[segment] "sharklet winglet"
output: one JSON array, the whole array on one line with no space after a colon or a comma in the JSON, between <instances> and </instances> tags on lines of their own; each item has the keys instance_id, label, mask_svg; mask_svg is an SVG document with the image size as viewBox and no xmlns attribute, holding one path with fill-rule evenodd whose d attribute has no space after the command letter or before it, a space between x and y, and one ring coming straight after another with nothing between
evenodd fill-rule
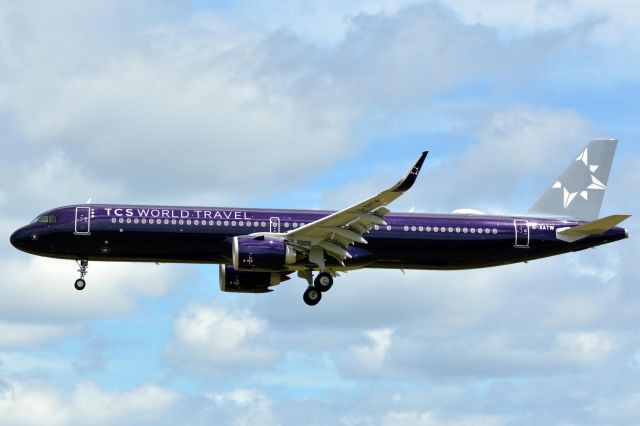
<instances>
[{"instance_id":1,"label":"sharklet winglet","mask_svg":"<svg viewBox=\"0 0 640 426\"><path fill-rule=\"evenodd\" d=\"M424 162L428 154L428 151L423 151L420 156L414 165L409 171L405 177L400 181L390 190L394 192L405 192L411 188L415 182L418 176Z\"/></svg>"}]
</instances>

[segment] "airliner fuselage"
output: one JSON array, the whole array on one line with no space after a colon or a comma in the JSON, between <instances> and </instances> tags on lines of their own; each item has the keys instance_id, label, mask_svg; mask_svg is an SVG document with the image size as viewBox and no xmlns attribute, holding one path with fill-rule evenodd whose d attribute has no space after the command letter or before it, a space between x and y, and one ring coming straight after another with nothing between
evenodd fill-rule
<instances>
[{"instance_id":1,"label":"airliner fuselage","mask_svg":"<svg viewBox=\"0 0 640 426\"><path fill-rule=\"evenodd\" d=\"M119 205L81 205L57 208L41 215L41 222L36 221L16 231L10 241L18 248L29 253L56 258L117 261L224 263L230 261L225 241L233 237L264 232L279 233L295 229L329 215L328 211L244 209ZM368 244L355 244L352 248L361 248L367 259L360 259L356 254L345 262L345 266L358 265L382 268L425 269L457 269L485 267L525 261L595 246L625 238L625 229L616 227L610 229L601 235L587 237L577 242L569 243L556 238L556 230L581 225L580 221L565 219L455 214L443 215L406 213L402 214L390 214L385 217L386 225L376 225L364 235Z\"/></svg>"}]
</instances>

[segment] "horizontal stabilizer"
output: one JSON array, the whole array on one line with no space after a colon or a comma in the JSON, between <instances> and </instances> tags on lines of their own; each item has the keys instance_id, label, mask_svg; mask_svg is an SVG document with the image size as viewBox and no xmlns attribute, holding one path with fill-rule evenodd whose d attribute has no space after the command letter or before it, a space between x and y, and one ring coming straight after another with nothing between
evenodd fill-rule
<instances>
[{"instance_id":1,"label":"horizontal stabilizer","mask_svg":"<svg viewBox=\"0 0 640 426\"><path fill-rule=\"evenodd\" d=\"M630 215L611 215L574 227L560 228L555 232L558 239L569 242L573 242L591 235L600 235L619 224L620 223L630 217Z\"/></svg>"}]
</instances>

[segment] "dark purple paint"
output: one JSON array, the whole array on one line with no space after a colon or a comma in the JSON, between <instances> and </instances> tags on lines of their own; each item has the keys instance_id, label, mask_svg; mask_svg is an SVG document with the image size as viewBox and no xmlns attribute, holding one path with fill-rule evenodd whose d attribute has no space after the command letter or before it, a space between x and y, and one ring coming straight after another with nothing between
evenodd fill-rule
<instances>
[{"instance_id":1,"label":"dark purple paint","mask_svg":"<svg viewBox=\"0 0 640 426\"><path fill-rule=\"evenodd\" d=\"M104 205L65 206L46 212L57 217L57 223L33 223L19 229L11 237L11 243L21 251L54 258L117 261L226 263L224 241L231 237L259 232L269 232L279 225L281 233L293 229L292 224L310 223L333 212L324 211L248 209ZM389 227L381 226L365 234L368 245L357 244L348 250L355 258L346 262L346 266L362 266L382 268L429 269L459 269L484 267L525 261L588 248L626 238L626 230L616 227L599 236L591 236L572 243L557 240L555 230L560 227L574 226L584 222L554 218L535 218L506 216L414 214L389 214L385 219ZM528 220L528 225L518 230L516 219Z\"/></svg>"}]
</instances>

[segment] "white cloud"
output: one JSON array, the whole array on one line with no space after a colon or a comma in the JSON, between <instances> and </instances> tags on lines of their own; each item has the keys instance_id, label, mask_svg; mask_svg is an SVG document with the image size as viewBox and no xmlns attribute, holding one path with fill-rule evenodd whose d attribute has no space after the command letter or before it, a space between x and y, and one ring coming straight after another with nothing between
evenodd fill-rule
<instances>
[{"instance_id":1,"label":"white cloud","mask_svg":"<svg viewBox=\"0 0 640 426\"><path fill-rule=\"evenodd\" d=\"M392 340L393 330L389 329L379 329L367 332L366 335L370 342L365 345L355 345L350 347L348 351L348 360L349 368L359 371L363 371L369 373L377 373L383 366L387 354L392 344Z\"/></svg>"},{"instance_id":2,"label":"white cloud","mask_svg":"<svg viewBox=\"0 0 640 426\"><path fill-rule=\"evenodd\" d=\"M245 388L208 396L213 402L217 409L224 411L230 411L232 420L232 424L239 426L246 426L259 424L267 426L272 425L283 424L276 420L273 412L271 400L262 392L256 389Z\"/></svg>"},{"instance_id":3,"label":"white cloud","mask_svg":"<svg viewBox=\"0 0 640 426\"><path fill-rule=\"evenodd\" d=\"M179 268L153 264L96 262L90 263L86 289L79 293L73 286L73 282L77 277L75 262L29 256L9 257L0 262L0 269L5 271L0 284L3 296L0 300L0 317L6 320L25 321L43 320L56 322L78 321L128 313L135 307L135 296L142 295L157 298L166 295L179 279L181 272Z\"/></svg>"},{"instance_id":4,"label":"white cloud","mask_svg":"<svg viewBox=\"0 0 640 426\"><path fill-rule=\"evenodd\" d=\"M406 412L398 411L387 414L382 420L381 424L385 426L389 425L400 426L479 426L497 426L506 424L508 419L495 416L460 416L452 418L442 418L429 411L423 412Z\"/></svg>"},{"instance_id":5,"label":"white cloud","mask_svg":"<svg viewBox=\"0 0 640 426\"><path fill-rule=\"evenodd\" d=\"M266 0L253 0L239 5L234 5L231 13L233 17L254 27L265 28L272 31L284 30L293 32L307 40L323 45L333 45L343 40L349 28L351 19L361 14L393 14L406 5L412 4L415 0L357 0L346 2L335 0L318 2L314 1L294 1L290 0L279 2L276 8L273 3Z\"/></svg>"},{"instance_id":6,"label":"white cloud","mask_svg":"<svg viewBox=\"0 0 640 426\"><path fill-rule=\"evenodd\" d=\"M392 15L412 5L444 5L454 11L458 19L468 25L482 25L497 29L505 37L511 39L530 34L561 30L566 31L582 24L596 21L598 25L592 36L593 40L610 48L630 43L637 28L638 14L632 0L615 0L604 3L596 0L566 1L526 0L515 3L508 0L493 1L490 7L472 0L420 1L359 0L350 2L328 1L321 2L303 1L281 1L278 8L266 0L254 0L233 6L227 15L254 28L291 31L305 39L324 45L334 45L344 40L348 33L352 20L361 15Z\"/></svg>"},{"instance_id":7,"label":"white cloud","mask_svg":"<svg viewBox=\"0 0 640 426\"><path fill-rule=\"evenodd\" d=\"M505 33L511 35L520 36L524 34L556 30L566 30L587 22L597 22L597 27L592 35L593 41L609 48L622 47L629 47L629 42L637 33L637 22L640 17L632 0L616 0L602 3L596 0L566 1L527 0L516 3L505 0L495 1L489 9L476 2L467 0L454 0L447 2L459 15L467 23L478 23L496 28Z\"/></svg>"},{"instance_id":8,"label":"white cloud","mask_svg":"<svg viewBox=\"0 0 640 426\"><path fill-rule=\"evenodd\" d=\"M556 347L559 352L580 356L584 361L591 362L597 362L602 360L616 350L617 345L614 337L602 332L580 332L576 333L561 333L556 336Z\"/></svg>"},{"instance_id":9,"label":"white cloud","mask_svg":"<svg viewBox=\"0 0 640 426\"><path fill-rule=\"evenodd\" d=\"M606 365L628 349L625 341L631 337L624 329L637 321L637 303L628 300L624 281L626 274L603 283L597 278L574 275L571 257L602 256L599 249L592 253L578 253L522 264L481 270L436 272L412 271L361 270L351 272L338 278L336 284L312 313L300 302L301 287L291 284L281 285L269 300L255 297L253 310L273 326L273 344L282 349L313 352L328 350L343 376L354 379L369 378L413 381L434 378L445 380L461 377L525 377L552 376L560 372L576 374ZM314 328L314 340L305 339L308 327ZM362 343L362 330L371 330Z\"/></svg>"},{"instance_id":10,"label":"white cloud","mask_svg":"<svg viewBox=\"0 0 640 426\"><path fill-rule=\"evenodd\" d=\"M8 379L0 395L0 417L5 424L38 425L45 423L51 425L80 425L87 424L98 425L121 424L172 424L177 418L172 414L180 401L180 395L173 391L153 384L144 385L125 392L107 391L87 382L76 385L71 394L67 394L45 382L37 382Z\"/></svg>"},{"instance_id":11,"label":"white cloud","mask_svg":"<svg viewBox=\"0 0 640 426\"><path fill-rule=\"evenodd\" d=\"M553 70L548 70L547 74L556 76L560 85L581 87L590 90L599 87L609 91L612 86L638 81L637 73L632 73L634 68L631 64L638 56L638 45L635 41L640 35L637 24L640 19L640 13L632 0L616 0L605 2L594 0L566 1L560 0L527 0L516 2L501 0L492 2L492 8L472 0L455 0L447 2L462 22L469 25L479 24L496 30L506 42L536 35L543 37L550 34L562 34L566 36L567 44L561 59L553 61Z\"/></svg>"},{"instance_id":12,"label":"white cloud","mask_svg":"<svg viewBox=\"0 0 640 426\"><path fill-rule=\"evenodd\" d=\"M434 3L409 6L393 15L361 15L354 19L349 32L343 43L337 47L332 66L333 72L351 96L366 104L372 104L384 109L419 103L449 88L456 83L465 80L476 81L500 71L502 61L508 60L493 32L481 26L467 26L458 21L447 9Z\"/></svg>"},{"instance_id":13,"label":"white cloud","mask_svg":"<svg viewBox=\"0 0 640 426\"><path fill-rule=\"evenodd\" d=\"M447 332L439 336L428 330L422 333L407 329L398 332L389 348L379 362L362 360L361 351L350 350L349 356L341 366L343 374L354 377L409 381L458 377L552 376L560 371L573 374L603 363L617 350L616 338L604 332L552 333L548 335L538 332L527 331L519 333L508 331L465 333L463 338Z\"/></svg>"},{"instance_id":14,"label":"white cloud","mask_svg":"<svg viewBox=\"0 0 640 426\"><path fill-rule=\"evenodd\" d=\"M621 259L619 254L610 250L602 250L602 256L597 263L594 263L592 258L583 259L585 258L574 257L568 258L568 260L572 266L571 270L576 276L593 277L598 279L603 282L606 282L619 275L622 264Z\"/></svg>"},{"instance_id":15,"label":"white cloud","mask_svg":"<svg viewBox=\"0 0 640 426\"><path fill-rule=\"evenodd\" d=\"M505 0L496 1L491 8L482 7L473 1L463 0L454 0L449 3L465 22L482 24L494 27L511 34L520 35L528 33L570 28L584 20L602 17L609 7L600 3L600 7L595 7L587 1L574 2L535 0L525 0L516 4Z\"/></svg>"},{"instance_id":16,"label":"white cloud","mask_svg":"<svg viewBox=\"0 0 640 426\"><path fill-rule=\"evenodd\" d=\"M564 169L584 145L594 138L594 133L586 119L571 110L558 110L536 109L526 106L519 106L492 114L476 131L478 140L463 154L449 159L434 170L425 168L419 184L403 199L404 203L422 204L418 200L430 200L431 205L435 204L445 211L450 211L456 208L474 208L491 212L507 210L511 213L524 212L536 199L523 200L523 195L537 197ZM437 182L442 184L424 184L424 182ZM532 187L536 193L530 194Z\"/></svg>"},{"instance_id":17,"label":"white cloud","mask_svg":"<svg viewBox=\"0 0 640 426\"><path fill-rule=\"evenodd\" d=\"M0 353L0 366L2 371L7 373L11 372L24 375L37 374L43 372L52 373L66 371L69 367L69 363L66 359L58 357L45 357L34 355L25 351L7 350ZM2 388L2 378L0 378L0 388Z\"/></svg>"},{"instance_id":18,"label":"white cloud","mask_svg":"<svg viewBox=\"0 0 640 426\"><path fill-rule=\"evenodd\" d=\"M124 390L111 390L91 382L81 382L68 388L54 386L50 381L32 380L2 376L0 380L0 417L5 425L40 425L44 423L55 426L96 425L174 425L179 424L202 425L252 425L256 424L273 425L283 424L270 398L258 389L242 388L199 396L182 393L154 383L146 383Z\"/></svg>"},{"instance_id":19,"label":"white cloud","mask_svg":"<svg viewBox=\"0 0 640 426\"><path fill-rule=\"evenodd\" d=\"M38 154L36 158L17 163L5 163L4 167L0 168L0 179L13 182L8 191L11 200L2 211L2 216L5 220L19 216L23 225L40 213L47 209L65 205L84 203L90 198L104 200L117 200L124 196L125 191L113 179L101 180L93 180L82 162L72 161L64 151L57 150L45 156Z\"/></svg>"},{"instance_id":20,"label":"white cloud","mask_svg":"<svg viewBox=\"0 0 640 426\"><path fill-rule=\"evenodd\" d=\"M174 322L173 333L165 349L165 357L177 369L199 373L213 373L235 369L254 369L274 360L277 352L272 346L265 345L268 340L264 337L269 334L266 322L256 317L248 309L235 312L221 308L201 305L190 305L179 313Z\"/></svg>"},{"instance_id":21,"label":"white cloud","mask_svg":"<svg viewBox=\"0 0 640 426\"><path fill-rule=\"evenodd\" d=\"M420 212L447 213L458 208L473 208L496 214L523 213L565 168L591 139L614 135L598 135L586 118L571 110L556 110L520 105L493 112L477 121L470 130L474 133L474 143L465 151L457 151L456 155L444 154L451 148L437 145L432 148L418 180L409 192L391 205L393 211L402 212L414 207ZM327 188L326 193L320 196L321 208L342 208L356 201L353 194L374 194L396 182L416 158L411 156L400 162L386 163L385 171L369 176L357 176L337 188Z\"/></svg>"},{"instance_id":22,"label":"white cloud","mask_svg":"<svg viewBox=\"0 0 640 426\"><path fill-rule=\"evenodd\" d=\"M45 343L66 337L79 331L79 326L42 324L19 323L4 321L0 320L0 349L9 349L26 348L41 345Z\"/></svg>"},{"instance_id":23,"label":"white cloud","mask_svg":"<svg viewBox=\"0 0 640 426\"><path fill-rule=\"evenodd\" d=\"M108 392L91 383L81 383L75 388L70 400L70 417L73 423L81 423L85 421L95 424L115 424L119 423L136 424L150 424L156 422L165 422L167 414L172 413L180 401L180 395L176 392L157 385L148 384L138 387L126 392Z\"/></svg>"},{"instance_id":24,"label":"white cloud","mask_svg":"<svg viewBox=\"0 0 640 426\"><path fill-rule=\"evenodd\" d=\"M111 37L112 31L98 32L92 37L79 37L78 19L91 28L92 22L102 29L104 11L76 3L71 12L55 9L58 22L38 19L53 7L42 2L40 13L23 13L17 6L10 17L16 24L5 28L11 41L4 46L4 83L0 85L0 107L16 132L12 139L3 141L3 146L14 145L40 159L52 152L56 153L33 178L37 181L56 176L62 162L68 163L70 171L54 184L63 189L70 179L81 196L86 197L87 181L110 185L99 195L142 196L151 199L173 193L187 200L209 201L228 192L212 188L234 188L239 196L279 190L294 182L289 169L272 165L296 162L303 147L324 147L314 150L314 167L321 168L334 162L340 154L350 150L344 147L352 114L347 106L330 102L318 105L312 93L329 93L318 84L305 88L305 93L288 93L278 81L282 71L295 78L297 68L266 73L262 64L269 61L258 37L247 36L214 18L196 14L182 26L167 22L153 24L132 16L132 26L114 23L127 37ZM110 19L129 9L125 4L113 3L108 6ZM24 41L16 35L21 31L29 33L29 55L24 55Z\"/></svg>"},{"instance_id":25,"label":"white cloud","mask_svg":"<svg viewBox=\"0 0 640 426\"><path fill-rule=\"evenodd\" d=\"M632 393L619 398L608 398L600 400L587 408L593 414L601 421L607 424L624 425L637 424L640 420L640 393Z\"/></svg>"},{"instance_id":26,"label":"white cloud","mask_svg":"<svg viewBox=\"0 0 640 426\"><path fill-rule=\"evenodd\" d=\"M59 395L55 390L48 388L32 386L18 382L13 382L4 387L3 392L0 398L0 417L8 424L37 425L42 423L43 419L47 419L48 424L55 425L61 425L66 423L68 415L62 407L62 402Z\"/></svg>"},{"instance_id":27,"label":"white cloud","mask_svg":"<svg viewBox=\"0 0 640 426\"><path fill-rule=\"evenodd\" d=\"M191 275L189 270L174 266L131 263L94 262L90 264L87 286L82 292L76 291L72 283L77 277L77 266L74 261L44 258L34 256L5 256L0 262L0 269L3 273L0 284L0 349L17 349L32 348L59 341L85 333L89 321L126 315L135 311L141 296L156 299L166 296L175 285Z\"/></svg>"},{"instance_id":28,"label":"white cloud","mask_svg":"<svg viewBox=\"0 0 640 426\"><path fill-rule=\"evenodd\" d=\"M48 177L57 178L57 200L71 196L58 193L69 182L77 197L110 197L152 200L171 195L175 201L203 203L214 199L240 203L245 197L276 193L292 188L358 149L364 143L354 131L364 111L402 109L432 101L434 96L460 83L502 76L507 69L535 70L535 64L562 42L562 37L518 40L513 48L505 48L492 28L462 23L452 11L436 2L402 7L384 2L360 2L356 10L385 12L359 15L351 21L344 41L327 50L310 45L293 36L278 34L266 37L244 32L211 14L183 12L183 26L165 18L154 24L136 14L122 24L117 20L130 10L118 1L98 10L77 2L70 11L41 2L36 13L25 13L15 5L5 18L16 23L5 27L9 41L4 48L4 84L0 84L0 106L15 132L2 144L18 146L17 151L31 155L36 181ZM298 164L306 152L313 152L312 167L302 173L277 165ZM79 37L95 25L98 29L94 36ZM116 37L104 29L115 26L122 32ZM52 11L58 22L41 19ZM23 32L29 34L27 41L17 35ZM40 186L36 192L44 192L49 184ZM164 3L158 9L171 9Z\"/></svg>"}]
</instances>

